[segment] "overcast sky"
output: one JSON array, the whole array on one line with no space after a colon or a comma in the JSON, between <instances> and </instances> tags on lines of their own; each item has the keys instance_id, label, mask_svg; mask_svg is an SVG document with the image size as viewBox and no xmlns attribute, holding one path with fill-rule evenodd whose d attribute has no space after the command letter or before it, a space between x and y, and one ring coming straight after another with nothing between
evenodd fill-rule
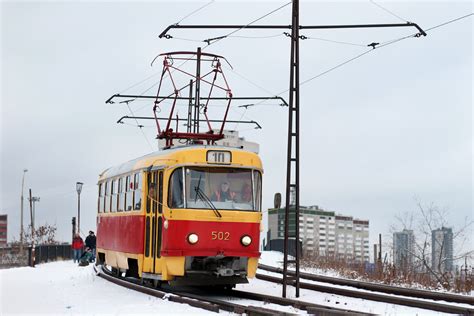
<instances>
[{"instance_id":1,"label":"overcast sky","mask_svg":"<svg viewBox=\"0 0 474 316\"><path fill-rule=\"evenodd\" d=\"M36 2L2 1L1 6L1 213L9 214L9 240L19 234L19 219L22 170L27 168L25 187L41 198L37 206L37 223L57 224L59 240L70 241L71 218L77 214L76 180L85 183L81 199L81 231L95 230L95 220L98 176L104 169L150 152L156 130L148 126L141 130L134 126L116 124L118 117L131 114L125 105L107 105L104 101L115 92L140 93L157 82L158 76L127 90L131 86L162 70L160 61L151 67L150 62L159 53L181 50L193 50L206 44L188 40L158 39L158 34L167 26L175 23L207 2L84 2L80 1ZM387 234L396 214L416 209L416 200L449 209L449 221L455 227L462 224L466 216L473 218L472 155L472 17L429 31L427 37L410 38L376 50L303 85L301 91L301 205L313 205L342 214L370 220L371 241L375 243L378 233ZM224 69L235 96L271 96L286 90L289 84L289 41L280 30L242 30L206 48L207 52L226 56L234 68ZM426 29L472 12L472 2L406 2L379 2L398 17L390 14L369 1L339 2L302 1L300 23L305 25L415 22ZM274 192L285 192L287 109L272 101L245 110L236 106L243 103L235 102L229 119L254 119L262 125L263 130L255 130L243 125L227 127L238 129L248 140L259 142L264 166L264 210L272 206ZM370 30L300 31L309 39L300 42L301 82L368 50L365 45L374 42L381 43L415 33L412 28ZM180 24L246 24L285 4L285 2L239 2L217 1L183 20ZM176 38L199 40L226 34L228 30L173 30L169 33ZM262 24L290 24L291 4L258 22ZM136 115L152 115L151 106L138 102L129 105ZM25 228L29 221L29 213L25 212Z\"/></svg>"}]
</instances>

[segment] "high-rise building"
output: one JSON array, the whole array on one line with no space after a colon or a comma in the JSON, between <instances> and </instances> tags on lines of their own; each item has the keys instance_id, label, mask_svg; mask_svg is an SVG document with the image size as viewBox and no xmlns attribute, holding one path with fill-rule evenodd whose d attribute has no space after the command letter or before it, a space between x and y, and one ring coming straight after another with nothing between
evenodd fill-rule
<instances>
[{"instance_id":1,"label":"high-rise building","mask_svg":"<svg viewBox=\"0 0 474 316\"><path fill-rule=\"evenodd\" d=\"M393 235L393 252L394 264L397 268L407 270L405 269L410 269L413 267L414 257L414 253L415 239L413 231L405 229L400 232L395 232Z\"/></svg>"},{"instance_id":2,"label":"high-rise building","mask_svg":"<svg viewBox=\"0 0 474 316\"><path fill-rule=\"evenodd\" d=\"M7 215L0 215L0 247L6 247L7 243L7 226L8 224Z\"/></svg>"},{"instance_id":3,"label":"high-rise building","mask_svg":"<svg viewBox=\"0 0 474 316\"><path fill-rule=\"evenodd\" d=\"M302 244L303 252L305 256L333 256L346 259L351 261L362 262L369 261L369 221L365 220L359 220L349 216L336 215L334 211L326 211L321 209L317 206L309 206L311 207L300 206L300 217L299 221L300 237ZM269 227L268 238L272 240L284 238L284 230L285 208L278 209L269 209L268 223ZM289 227L289 234L294 236L296 225L294 222L290 220ZM289 209L294 212L294 206Z\"/></svg>"},{"instance_id":4,"label":"high-rise building","mask_svg":"<svg viewBox=\"0 0 474 316\"><path fill-rule=\"evenodd\" d=\"M431 268L436 271L445 272L453 271L453 233L451 228L441 227L443 228L437 229L432 231L432 264Z\"/></svg>"}]
</instances>

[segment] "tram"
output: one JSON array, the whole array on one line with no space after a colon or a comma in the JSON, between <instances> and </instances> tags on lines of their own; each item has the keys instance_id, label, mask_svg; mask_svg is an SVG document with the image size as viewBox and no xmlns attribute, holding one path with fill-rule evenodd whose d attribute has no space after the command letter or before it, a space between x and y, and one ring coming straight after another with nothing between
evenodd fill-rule
<instances>
[{"instance_id":1,"label":"tram","mask_svg":"<svg viewBox=\"0 0 474 316\"><path fill-rule=\"evenodd\" d=\"M103 171L99 179L99 190L97 224L97 261L129 276L176 284L201 285L235 285L255 276L259 255L259 239L262 217L261 208L262 162L256 153L241 149L216 146L195 145L179 147L153 153ZM228 185L227 198L219 197L217 193Z\"/></svg>"},{"instance_id":2,"label":"tram","mask_svg":"<svg viewBox=\"0 0 474 316\"><path fill-rule=\"evenodd\" d=\"M124 98L127 105L135 100L153 100L153 117L124 117L120 119L152 119L156 122L158 140L163 142L163 149L106 170L99 177L97 228L97 262L112 267L113 271L133 277L152 280L156 283L166 282L173 284L233 286L255 276L259 255L259 238L262 220L261 205L262 183L262 163L257 153L240 146L231 146L225 140L224 129L233 96L222 69L222 56L202 52L199 47L196 52L171 52L158 55L163 58L163 69L156 96L134 95L114 95L105 102L113 105L115 98ZM223 120L210 120L208 108L214 102L226 102L225 107L215 107L222 109ZM187 119L179 118L176 108L183 105L188 108ZM178 69L175 62L184 60L180 66L193 68L197 72L192 76L192 70ZM181 133L178 129L183 119L187 130ZM211 123L221 122L219 129L213 129ZM189 97L181 97L185 89L189 89ZM169 114L163 118L157 117L168 110ZM178 80L177 75L185 75L184 80ZM214 97L217 91L226 95ZM164 126L160 124L160 120L168 121ZM179 81L185 82L183 86L178 86ZM260 125L253 121L245 123Z\"/></svg>"}]
</instances>

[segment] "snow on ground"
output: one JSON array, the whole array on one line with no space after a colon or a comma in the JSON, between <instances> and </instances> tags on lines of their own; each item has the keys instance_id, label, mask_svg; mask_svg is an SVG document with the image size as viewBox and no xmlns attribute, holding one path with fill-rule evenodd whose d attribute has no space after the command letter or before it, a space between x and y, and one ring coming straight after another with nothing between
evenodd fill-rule
<instances>
[{"instance_id":1,"label":"snow on ground","mask_svg":"<svg viewBox=\"0 0 474 316\"><path fill-rule=\"evenodd\" d=\"M349 309L358 311L384 315L442 315L443 313L404 306L384 303L361 299L348 297L321 292L316 292L304 289L300 289L300 300L337 308ZM281 295L282 287L283 286L256 279L247 284L237 286L238 289L279 296ZM282 267L283 255L281 252L273 251L263 251L259 263L276 267ZM287 289L287 298L295 298L295 288L290 286ZM277 277L282 275L260 270L259 273L271 275ZM307 280L304 282L327 285L326 283L320 283ZM347 288L353 289L354 288L334 285L334 287Z\"/></svg>"},{"instance_id":2,"label":"snow on ground","mask_svg":"<svg viewBox=\"0 0 474 316\"><path fill-rule=\"evenodd\" d=\"M141 314L155 314L208 315L213 313L183 304L171 302L134 291L109 282L95 275L92 265L85 267L79 267L70 260L37 265L37 268L25 267L0 270L0 315L25 314L64 314L68 315L87 314L109 314L118 315ZM438 315L442 313L396 305L300 289L300 300L333 307L385 315ZM277 296L281 296L281 285L271 283L253 278L249 284L238 285L237 289ZM282 254L278 252L263 252L260 263L279 267L282 260ZM234 303L255 305L295 313L299 311L289 307L283 307L272 304L266 304L232 298ZM288 298L294 298L294 287L288 287ZM230 313L220 312L225 315Z\"/></svg>"},{"instance_id":3,"label":"snow on ground","mask_svg":"<svg viewBox=\"0 0 474 316\"><path fill-rule=\"evenodd\" d=\"M154 314L209 315L209 312L182 304L167 301L118 286L95 275L92 264L86 267L79 267L70 260L37 265L36 268L26 267L0 270L0 315L25 314L62 314L72 315L85 314L89 315L94 314L128 315L133 314Z\"/></svg>"}]
</instances>

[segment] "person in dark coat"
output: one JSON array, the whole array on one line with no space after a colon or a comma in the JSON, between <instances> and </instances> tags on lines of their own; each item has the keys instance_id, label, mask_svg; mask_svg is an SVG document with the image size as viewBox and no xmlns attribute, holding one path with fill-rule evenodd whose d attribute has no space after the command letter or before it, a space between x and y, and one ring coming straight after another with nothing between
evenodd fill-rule
<instances>
[{"instance_id":1,"label":"person in dark coat","mask_svg":"<svg viewBox=\"0 0 474 316\"><path fill-rule=\"evenodd\" d=\"M93 262L92 253L91 249L88 247L86 247L84 252L80 258L79 261L79 266L85 266L89 265L89 262Z\"/></svg>"},{"instance_id":2,"label":"person in dark coat","mask_svg":"<svg viewBox=\"0 0 474 316\"><path fill-rule=\"evenodd\" d=\"M84 244L83 240L78 233L76 233L73 239L72 245L73 253L73 257L74 263L79 262L79 260L81 256L84 245Z\"/></svg>"},{"instance_id":3,"label":"person in dark coat","mask_svg":"<svg viewBox=\"0 0 474 316\"><path fill-rule=\"evenodd\" d=\"M95 260L96 252L96 237L93 231L89 231L89 235L87 237L85 241L85 246L89 248L90 248L92 255L92 260Z\"/></svg>"}]
</instances>

